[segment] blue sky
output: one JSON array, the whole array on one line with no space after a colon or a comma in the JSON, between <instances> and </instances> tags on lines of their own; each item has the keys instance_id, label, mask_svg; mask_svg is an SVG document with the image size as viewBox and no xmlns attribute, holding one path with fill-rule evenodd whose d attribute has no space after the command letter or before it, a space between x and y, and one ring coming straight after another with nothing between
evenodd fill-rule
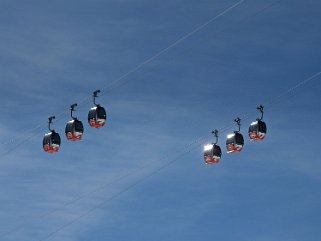
<instances>
[{"instance_id":1,"label":"blue sky","mask_svg":"<svg viewBox=\"0 0 321 241\"><path fill-rule=\"evenodd\" d=\"M288 93L292 87L321 71L320 25L321 19L321 2L316 0L298 1L254 0L236 1L200 0L196 1L126 0L112 0L24 1L0 0L0 82L1 113L0 118L0 181L2 188L0 199L0 240L119 241L193 241L198 240L317 241L321 234L321 195L320 110L321 75ZM226 154L224 145L227 132L220 136L219 143L224 151L221 163L216 166L205 166L202 159L202 146L211 140L210 131L232 125L236 116L243 118L241 130L246 138L244 150L237 154ZM107 109L108 121L106 127L98 130L89 128L86 120L88 111L92 104L88 99L93 91L102 88L102 95L96 100ZM75 113L85 124L84 140L74 143L68 142L64 136L64 127L69 118L69 105L75 102L80 103ZM262 143L249 143L246 133L248 126L258 115L255 108L260 104L266 105L265 120L268 126L268 135ZM52 115L58 115L53 127L63 137L60 153L49 155L42 151L42 138L47 129L47 118ZM238 5L160 56L118 82L114 81L236 3Z\"/></svg>"}]
</instances>

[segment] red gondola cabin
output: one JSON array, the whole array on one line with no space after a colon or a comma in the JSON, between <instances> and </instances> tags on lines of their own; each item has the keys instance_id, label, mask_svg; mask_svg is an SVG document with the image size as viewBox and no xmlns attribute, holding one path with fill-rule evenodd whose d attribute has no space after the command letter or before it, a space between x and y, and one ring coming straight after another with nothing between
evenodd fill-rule
<instances>
[{"instance_id":1,"label":"red gondola cabin","mask_svg":"<svg viewBox=\"0 0 321 241\"><path fill-rule=\"evenodd\" d=\"M229 134L227 137L226 144L227 152L229 153L236 152L240 152L242 149L244 145L244 139L241 133L240 133L236 131L233 134Z\"/></svg>"},{"instance_id":2,"label":"red gondola cabin","mask_svg":"<svg viewBox=\"0 0 321 241\"><path fill-rule=\"evenodd\" d=\"M221 151L221 147L216 144L209 144L204 146L204 160L206 164L218 164L220 161L222 152Z\"/></svg>"},{"instance_id":3,"label":"red gondola cabin","mask_svg":"<svg viewBox=\"0 0 321 241\"><path fill-rule=\"evenodd\" d=\"M238 152L240 152L242 149L244 145L244 140L243 136L240 132L241 122L241 120L238 116L234 121L237 123L238 127L238 131L234 131L234 133L227 135L226 145L227 151L227 153Z\"/></svg>"},{"instance_id":4,"label":"red gondola cabin","mask_svg":"<svg viewBox=\"0 0 321 241\"><path fill-rule=\"evenodd\" d=\"M61 144L61 139L59 135L59 134L54 131L52 131L46 134L45 135L43 139L43 150L48 153L53 153L58 152Z\"/></svg>"},{"instance_id":5,"label":"red gondola cabin","mask_svg":"<svg viewBox=\"0 0 321 241\"><path fill-rule=\"evenodd\" d=\"M67 139L73 141L81 140L84 132L84 128L82 122L75 118L71 120L66 124L65 132Z\"/></svg>"},{"instance_id":6,"label":"red gondola cabin","mask_svg":"<svg viewBox=\"0 0 321 241\"><path fill-rule=\"evenodd\" d=\"M256 121L251 123L248 133L249 133L250 140L259 141L264 139L266 135L267 129L265 122L261 121L262 120L258 120Z\"/></svg>"},{"instance_id":7,"label":"red gondola cabin","mask_svg":"<svg viewBox=\"0 0 321 241\"><path fill-rule=\"evenodd\" d=\"M264 139L266 135L267 131L267 128L265 122L262 121L264 113L264 107L265 106L261 105L256 108L261 112L261 118L260 118L255 121L251 123L248 133L251 141L259 141Z\"/></svg>"},{"instance_id":8,"label":"red gondola cabin","mask_svg":"<svg viewBox=\"0 0 321 241\"><path fill-rule=\"evenodd\" d=\"M106 122L106 113L105 109L101 106L99 105L95 105L97 106L93 107L89 110L88 117L88 122L91 127L95 128L99 128L104 126Z\"/></svg>"},{"instance_id":9,"label":"red gondola cabin","mask_svg":"<svg viewBox=\"0 0 321 241\"><path fill-rule=\"evenodd\" d=\"M59 134L50 128L53 119L55 119L55 116L52 116L48 118L48 127L50 132L46 134L45 135L43 139L43 150L48 153L53 153L58 152L61 144L61 139Z\"/></svg>"}]
</instances>

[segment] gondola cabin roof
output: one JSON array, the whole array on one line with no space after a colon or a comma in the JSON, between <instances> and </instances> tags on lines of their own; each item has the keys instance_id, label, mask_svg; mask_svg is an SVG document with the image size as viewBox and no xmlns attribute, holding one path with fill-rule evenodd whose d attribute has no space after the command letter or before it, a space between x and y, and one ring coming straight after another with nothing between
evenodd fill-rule
<instances>
[{"instance_id":1,"label":"gondola cabin roof","mask_svg":"<svg viewBox=\"0 0 321 241\"><path fill-rule=\"evenodd\" d=\"M213 149L213 144L208 144L204 146L204 151L209 151Z\"/></svg>"}]
</instances>

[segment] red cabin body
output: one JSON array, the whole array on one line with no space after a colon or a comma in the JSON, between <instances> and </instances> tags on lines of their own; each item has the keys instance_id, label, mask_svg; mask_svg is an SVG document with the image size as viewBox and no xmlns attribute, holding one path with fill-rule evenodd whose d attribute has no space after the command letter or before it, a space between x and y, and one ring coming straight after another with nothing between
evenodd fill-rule
<instances>
[{"instance_id":1,"label":"red cabin body","mask_svg":"<svg viewBox=\"0 0 321 241\"><path fill-rule=\"evenodd\" d=\"M250 132L249 135L250 139L252 140L259 141L264 139L265 137L265 133L260 133L253 131L254 132Z\"/></svg>"},{"instance_id":2,"label":"red cabin body","mask_svg":"<svg viewBox=\"0 0 321 241\"><path fill-rule=\"evenodd\" d=\"M220 157L210 156L204 156L204 160L206 164L218 164L220 161Z\"/></svg>"},{"instance_id":3,"label":"red cabin body","mask_svg":"<svg viewBox=\"0 0 321 241\"><path fill-rule=\"evenodd\" d=\"M104 126L106 122L106 119L101 119L91 118L93 119L89 119L88 122L91 127L95 128L99 128Z\"/></svg>"},{"instance_id":4,"label":"red cabin body","mask_svg":"<svg viewBox=\"0 0 321 241\"><path fill-rule=\"evenodd\" d=\"M105 120L99 121L101 120L90 119L89 121L89 125L94 128L99 128L104 126L106 122Z\"/></svg>"},{"instance_id":5,"label":"red cabin body","mask_svg":"<svg viewBox=\"0 0 321 241\"><path fill-rule=\"evenodd\" d=\"M241 145L235 144L235 143L233 144L228 144L227 147L227 152L229 153L236 152L240 152L242 150L243 146Z\"/></svg>"},{"instance_id":6,"label":"red cabin body","mask_svg":"<svg viewBox=\"0 0 321 241\"><path fill-rule=\"evenodd\" d=\"M44 151L50 153L55 153L59 151L59 146L54 144L50 145L51 144L45 144L43 147Z\"/></svg>"},{"instance_id":7,"label":"red cabin body","mask_svg":"<svg viewBox=\"0 0 321 241\"><path fill-rule=\"evenodd\" d=\"M78 133L68 132L66 134L67 139L73 141L81 140L82 136L82 133Z\"/></svg>"}]
</instances>

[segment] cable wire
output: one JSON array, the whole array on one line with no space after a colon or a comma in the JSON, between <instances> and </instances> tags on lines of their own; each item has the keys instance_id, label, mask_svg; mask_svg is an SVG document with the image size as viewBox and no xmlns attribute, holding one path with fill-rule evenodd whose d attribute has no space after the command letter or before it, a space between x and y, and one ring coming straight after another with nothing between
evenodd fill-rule
<instances>
[{"instance_id":1,"label":"cable wire","mask_svg":"<svg viewBox=\"0 0 321 241\"><path fill-rule=\"evenodd\" d=\"M210 141L209 135L204 135L196 139L188 144L184 146L186 150L182 152L176 157L134 183L108 199L103 201L103 202L82 214L53 232L46 236L41 240L46 240L63 229L66 228L97 209L123 194L140 183L164 169L179 160L180 158L194 150L201 145L206 141ZM40 216L40 218L45 218L51 215L61 209L71 205L87 197L92 194L96 193L104 189L109 186L122 180L137 173L145 168L151 166L151 163L147 163L147 164L132 171L120 176L114 180L105 184L70 201L65 203L61 206L50 211ZM305 84L321 75L321 71L320 71L291 87L276 97L270 100L268 107L272 108L271 107L279 102L275 101L290 94L300 87L304 86ZM16 231L17 231L24 227L22 225L11 230L0 234L1 237L3 237ZM235 126L235 124L231 124L223 127L219 129L221 134L226 132ZM253 112L249 112L242 116L242 121L249 119L254 111ZM160 161L168 158L170 155L169 153L161 158L154 161L155 162L160 162ZM33 136L29 137L32 138Z\"/></svg>"},{"instance_id":2,"label":"cable wire","mask_svg":"<svg viewBox=\"0 0 321 241\"><path fill-rule=\"evenodd\" d=\"M181 40L177 40L176 42L163 50L154 56L147 60L119 78L110 85L104 87L105 89L111 86L125 78L132 73L136 72L139 69L161 55L187 38L191 35L200 30L210 23L216 19L213 19L202 25L193 31L189 34L185 35ZM317 73L306 79L294 86L275 98L274 100L280 100L278 102L270 102L269 107L281 101L280 99L289 94L293 92L298 88L306 84L310 81L318 77L321 73L321 71ZM144 180L153 175L159 172L179 159L179 157L169 162L163 166L138 181L124 190L120 192L116 195L110 198L110 201L114 199L132 188L140 183ZM223 133L228 130L233 126L232 124L223 128L219 133ZM201 137L187 145L191 146L196 143L205 138ZM71 203L65 205L67 206L78 201L85 196L81 196L81 197L73 201L68 202ZM240 1L236 6L232 5L231 9L224 10L226 11L230 10L238 5L244 1ZM249 119L249 114L246 114L247 115L241 119ZM118 179L122 179L130 175L129 173ZM185 155L193 150L189 150L189 151L182 154ZM57 210L54 210L47 215L50 215ZM61 115L67 112L68 111L63 111ZM84 102L90 98L85 98ZM61 229L55 232L55 233L59 232ZM70 225L75 222L74 220ZM103 188L99 188L100 191ZM33 129L40 128L37 127ZM117 179L115 182L119 181ZM80 220L83 216L79 218ZM96 192L94 191L89 193ZM108 202L109 198L107 201Z\"/></svg>"},{"instance_id":3,"label":"cable wire","mask_svg":"<svg viewBox=\"0 0 321 241\"><path fill-rule=\"evenodd\" d=\"M88 210L82 214L73 219L69 222L61 226L57 229L47 235L39 240L39 241L43 241L48 239L50 238L59 232L64 229L83 218L87 216L96 210L103 207L110 202L128 191L132 189L149 178L155 175L164 169L168 167L173 164L185 155L189 153L193 150L200 146L198 145L190 149L190 150L179 155L174 159L168 162L147 175L141 178L116 194L105 200L99 204Z\"/></svg>"},{"instance_id":4,"label":"cable wire","mask_svg":"<svg viewBox=\"0 0 321 241\"><path fill-rule=\"evenodd\" d=\"M194 144L187 150L181 153L176 157L155 170L148 174L149 175L144 176L126 188L122 190L116 194L105 200L99 204L88 210L82 214L76 217L67 223L61 226L54 231L47 235L38 241L43 241L50 238L62 230L70 226L74 223L87 216L91 213L100 208L101 208L108 203L113 200L135 187L149 178L155 175L164 169L173 164L185 155L203 144L198 141L194 142L196 146L192 147ZM283 97L291 93L296 89L302 86L313 79L319 76L321 72L319 72L300 82L275 98L272 99L272 101L281 97ZM232 124L221 129L220 133L224 133L229 130ZM249 112L241 119L248 119L250 116ZM204 138L198 139L200 140L205 139L205 135ZM271 107L273 104L268 105Z\"/></svg>"},{"instance_id":5,"label":"cable wire","mask_svg":"<svg viewBox=\"0 0 321 241\"><path fill-rule=\"evenodd\" d=\"M101 90L105 90L109 91L113 89L120 87L115 84L122 82L120 81L126 82L124 80L130 75L136 72L143 67L176 46L196 33L203 29L210 24L235 8L244 2L246 0L240 0L220 13L210 19L204 23L194 29L177 40L151 57L147 59L121 76L110 83L102 87ZM85 98L77 102L81 105L88 103L91 98L89 97L85 97ZM58 119L68 111L63 111L56 115L57 120ZM44 124L39 124L39 125L35 127L30 129L31 133L34 129L38 129L40 127L44 126ZM11 143L15 142L16 139L20 139L20 135L19 138L13 138L10 140L5 142L7 143ZM22 133L21 136L23 136L30 131L26 130L23 135Z\"/></svg>"},{"instance_id":6,"label":"cable wire","mask_svg":"<svg viewBox=\"0 0 321 241\"><path fill-rule=\"evenodd\" d=\"M300 82L286 91L281 94L270 101L270 106L271 106L277 103L276 101L293 92L298 88L302 86L312 80L318 77L321 73L321 71ZM63 206L64 207L76 202L87 196L88 195L82 195L75 200L71 201ZM234 126L233 124L223 127L220 133L223 133L228 130ZM206 138L202 137L201 137L187 145L187 147L199 142L200 141ZM128 176L133 175L129 173L111 182L113 183L117 182L119 180L123 179ZM245 120L248 119L250 114L248 113L241 119ZM104 189L101 187L96 189L92 192L90 192L91 194L99 190L100 190ZM49 215L61 208L56 209L44 215ZM12 151L13 150L11 150L0 156L1 157L2 157ZM33 138L34 135L30 135L27 139L29 140L29 139ZM23 143L19 143L18 146L19 146ZM164 157L160 159L164 159L166 157ZM63 113L67 112L68 111L64 111Z\"/></svg>"}]
</instances>

